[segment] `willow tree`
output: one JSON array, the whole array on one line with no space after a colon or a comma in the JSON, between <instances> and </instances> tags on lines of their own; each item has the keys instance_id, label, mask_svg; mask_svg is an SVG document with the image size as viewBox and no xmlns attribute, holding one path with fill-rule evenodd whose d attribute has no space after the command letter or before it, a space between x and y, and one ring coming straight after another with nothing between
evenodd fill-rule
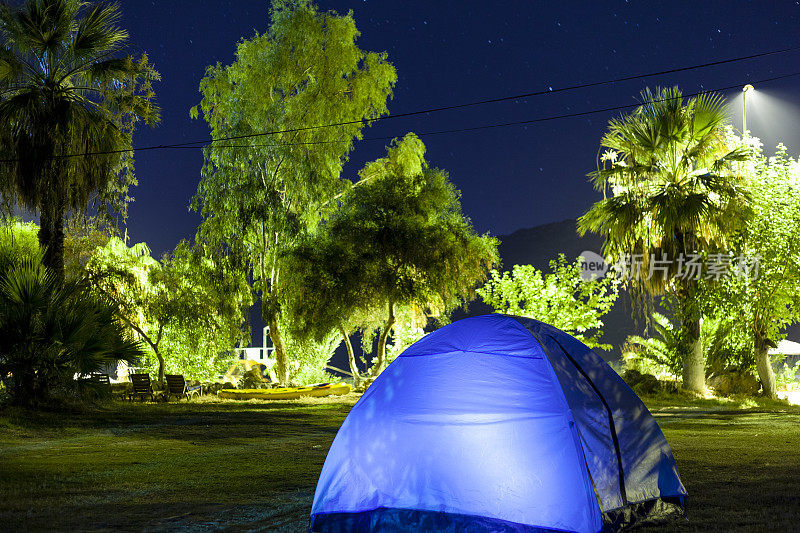
<instances>
[{"instance_id":1,"label":"willow tree","mask_svg":"<svg viewBox=\"0 0 800 533\"><path fill-rule=\"evenodd\" d=\"M104 213L115 212L124 216L128 187L135 182L131 149L132 135L138 123L156 124L160 112L153 101L151 82L159 77L143 54L138 60L127 52L128 33L117 25L120 17L119 6L104 3L92 4L78 0L28 0L19 7L0 4L0 165L0 192L5 210L20 207L38 212L40 216L39 240L45 251L43 262L59 276L63 276L64 223L67 212L84 210L91 202Z\"/></svg>"},{"instance_id":2,"label":"willow tree","mask_svg":"<svg viewBox=\"0 0 800 533\"><path fill-rule=\"evenodd\" d=\"M355 44L359 34L351 13L342 16L332 12L321 12L309 1L274 0L270 11L271 21L268 31L238 43L234 63L209 67L200 85L203 101L191 111L195 118L200 112L209 125L214 142L206 149L201 181L192 205L203 213L202 236L223 243L249 261L248 267L262 301L262 317L269 326L276 353L278 379L285 384L288 380L287 352L279 323L282 287L288 275L283 258L302 234L313 231L327 209L336 204L332 200L350 182L341 178L341 169L365 125L384 114L397 76L385 54L365 52Z\"/></svg>"},{"instance_id":3,"label":"willow tree","mask_svg":"<svg viewBox=\"0 0 800 533\"><path fill-rule=\"evenodd\" d=\"M579 221L579 232L593 231L605 237L604 250L607 257L615 261L641 257L641 275L628 281L633 288L647 294L669 294L677 303L675 311L688 346L684 354L683 385L690 390L702 390L706 384L700 327L702 312L698 304L701 280L684 263L693 253L702 256L725 249L730 237L742 222L748 198L742 177L737 171L736 162L746 158L746 151L727 144L724 128L727 119L722 96L708 94L685 100L678 88L666 88L652 92L648 89L642 92L642 104L629 115L611 121L602 142L604 167L590 174L597 189L604 193L604 199L596 203ZM667 263L653 263L653 259Z\"/></svg>"},{"instance_id":4,"label":"willow tree","mask_svg":"<svg viewBox=\"0 0 800 533\"><path fill-rule=\"evenodd\" d=\"M474 288L486 279L489 271L497 262L497 240L489 236L476 234L469 220L461 211L460 196L445 171L429 167L424 159L425 147L415 134L409 134L389 147L387 156L367 164L361 172L360 179L342 199L340 207L314 239L298 248L296 288L293 292L295 313L310 331L336 327L345 339L354 375L358 373L347 337L349 327L366 324L376 325L379 331L375 359L371 369L373 375L379 374L385 365L387 340L395 326L399 309L411 309L424 316L443 314L475 296Z\"/></svg>"},{"instance_id":5,"label":"willow tree","mask_svg":"<svg viewBox=\"0 0 800 533\"><path fill-rule=\"evenodd\" d=\"M250 334L243 326L245 310L252 304L251 292L246 279L233 262L235 258L206 244L181 241L171 254L166 254L158 261L152 258L146 243L139 243L129 247L119 237L111 237L105 246L96 248L86 264L84 272L93 290L116 304L119 317L150 349L156 358L143 362L143 366L157 367L158 379L163 383L165 372L183 373L192 378L211 379L228 366L233 355L232 348Z\"/></svg>"}]
</instances>

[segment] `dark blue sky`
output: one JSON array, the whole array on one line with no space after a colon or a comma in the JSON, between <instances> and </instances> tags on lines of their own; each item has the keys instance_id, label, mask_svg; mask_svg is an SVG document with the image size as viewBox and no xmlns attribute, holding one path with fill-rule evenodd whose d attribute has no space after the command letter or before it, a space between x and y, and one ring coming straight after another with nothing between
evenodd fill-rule
<instances>
[{"instance_id":1,"label":"dark blue sky","mask_svg":"<svg viewBox=\"0 0 800 533\"><path fill-rule=\"evenodd\" d=\"M351 8L361 35L358 44L368 51L386 51L400 76L389 111L398 113L670 69L800 45L800 2L642 2L358 1L319 1L320 8L345 12ZM463 195L463 208L478 230L500 235L522 228L579 216L598 198L584 176L595 167L599 140L612 113L600 113L587 117L445 135L422 137L428 148L428 162L447 171ZM232 62L236 41L268 28L267 0L122 0L123 22L134 43L146 50L164 79L155 87L163 118L159 128L137 132L135 146L146 146L209 138L205 122L189 120L189 108L199 102L198 84L208 64ZM400 136L409 131L421 132L539 118L634 103L639 91L647 85L678 85L687 93L716 89L800 71L800 50L790 53L671 75L421 116L384 121L364 131L367 137ZM136 169L139 182L129 214L128 229L133 241L146 241L156 254L170 249L182 238L192 238L201 218L187 209L198 182L202 160L201 150L139 152ZM770 147L782 139L795 155L800 148L800 76L755 87L770 97L771 115L748 100L748 127ZM352 178L364 162L384 155L386 141L358 143L344 172ZM725 92L734 99L734 123L741 124L740 89Z\"/></svg>"}]
</instances>

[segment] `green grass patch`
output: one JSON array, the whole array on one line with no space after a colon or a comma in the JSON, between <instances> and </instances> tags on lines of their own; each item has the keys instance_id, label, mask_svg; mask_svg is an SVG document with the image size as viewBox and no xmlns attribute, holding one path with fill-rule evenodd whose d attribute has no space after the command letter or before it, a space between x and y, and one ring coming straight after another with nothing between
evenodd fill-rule
<instances>
[{"instance_id":1,"label":"green grass patch","mask_svg":"<svg viewBox=\"0 0 800 533\"><path fill-rule=\"evenodd\" d=\"M170 531L178 529L306 531L312 498L319 472L336 431L358 396L354 395L286 401L221 401L208 398L189 403L117 403L85 413L40 413L11 409L0 412L0 522L5 530L131 530ZM683 480L689 492L688 521L640 531L743 531L794 530L800 521L800 410L778 402L749 403L744 400L709 400L675 396L646 399L671 444Z\"/></svg>"}]
</instances>

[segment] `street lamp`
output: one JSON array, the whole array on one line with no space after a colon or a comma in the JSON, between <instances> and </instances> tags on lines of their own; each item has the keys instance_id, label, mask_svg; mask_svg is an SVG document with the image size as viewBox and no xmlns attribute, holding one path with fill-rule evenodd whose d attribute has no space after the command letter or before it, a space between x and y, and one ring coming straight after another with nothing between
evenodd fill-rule
<instances>
[{"instance_id":1,"label":"street lamp","mask_svg":"<svg viewBox=\"0 0 800 533\"><path fill-rule=\"evenodd\" d=\"M742 88L743 94L743 124L742 135L744 135L747 130L746 123L746 97L748 92L754 90L754 88L751 84L747 84Z\"/></svg>"}]
</instances>

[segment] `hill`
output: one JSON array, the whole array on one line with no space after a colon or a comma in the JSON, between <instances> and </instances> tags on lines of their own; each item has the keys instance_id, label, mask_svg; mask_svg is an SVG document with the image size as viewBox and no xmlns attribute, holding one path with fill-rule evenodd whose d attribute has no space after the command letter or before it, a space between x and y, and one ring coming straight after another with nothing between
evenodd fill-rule
<instances>
[{"instance_id":1,"label":"hill","mask_svg":"<svg viewBox=\"0 0 800 533\"><path fill-rule=\"evenodd\" d=\"M557 258L559 253L563 253L568 261L574 261L583 251L601 252L603 238L593 234L579 236L576 231L576 219L567 220L519 230L509 235L499 237L501 243L499 248L502 270L509 270L516 264L529 264L540 270L550 272L549 262ZM605 354L607 359L620 359L620 347L628 335L641 333L644 324L637 325L631 314L630 298L626 293L622 293L612 309L603 319L604 324L602 341L614 347L610 353ZM492 312L490 307L477 300L470 305L468 312L457 313L454 319Z\"/></svg>"}]
</instances>

